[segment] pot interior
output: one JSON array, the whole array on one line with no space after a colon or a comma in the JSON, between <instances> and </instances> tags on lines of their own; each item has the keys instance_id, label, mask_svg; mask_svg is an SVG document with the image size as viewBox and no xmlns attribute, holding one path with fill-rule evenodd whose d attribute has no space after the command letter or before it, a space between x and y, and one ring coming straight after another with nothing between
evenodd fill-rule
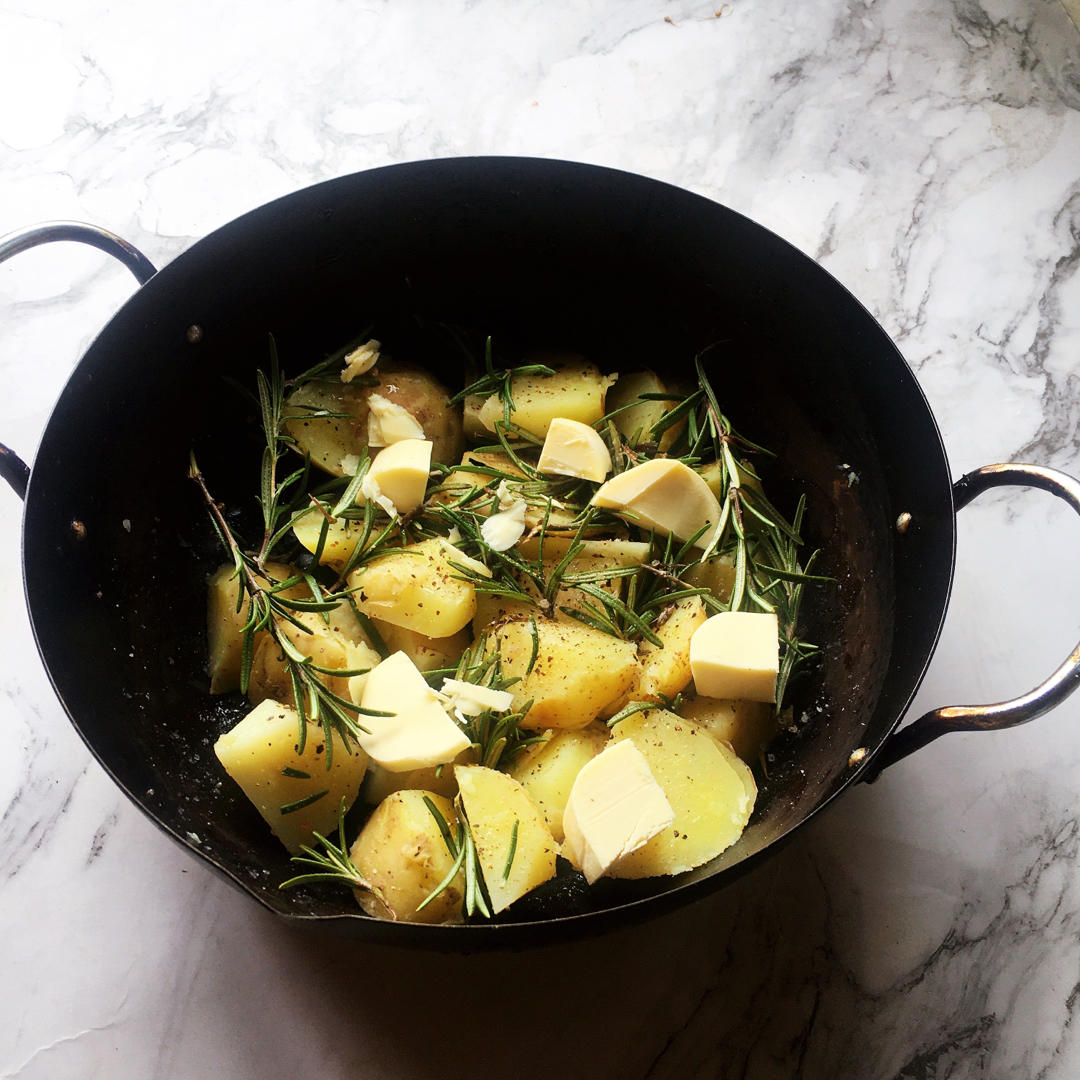
<instances>
[{"instance_id":1,"label":"pot interior","mask_svg":"<svg viewBox=\"0 0 1080 1080\"><path fill-rule=\"evenodd\" d=\"M739 843L713 863L681 878L606 884L586 892L564 882L516 905L505 921L527 924L612 910L634 911L698 894L787 834L852 780L851 752L878 747L909 703L932 651L948 599L954 532L948 468L933 418L909 370L880 327L833 278L776 236L721 206L654 181L593 167L518 159L466 159L391 167L319 185L252 212L199 242L144 286L113 319L79 364L57 405L33 469L25 526L25 573L35 634L58 693L88 746L132 798L158 822L274 910L297 916L346 915L364 933L431 941L433 932L490 933L491 928L409 928L374 923L354 913L351 898L336 889L278 891L291 869L286 855L216 762L212 742L245 712L238 697L210 699L205 671L205 576L224 560L186 467L192 450L218 499L253 512L262 442L255 411L229 380L251 387L273 332L286 374L306 369L368 326L397 359L430 365L452 391L464 384L464 363L446 327L493 337L499 354L515 364L527 348L554 347L582 352L606 370L689 374L693 356L705 348L713 386L738 431L777 452L776 460L761 465L771 499L789 515L800 492L808 499L805 534L835 583L810 589L803 605L809 638L823 645L822 657L793 688L795 731L782 733L772 746L754 819ZM912 514L912 527L900 538L893 524L901 510Z\"/></svg>"}]
</instances>

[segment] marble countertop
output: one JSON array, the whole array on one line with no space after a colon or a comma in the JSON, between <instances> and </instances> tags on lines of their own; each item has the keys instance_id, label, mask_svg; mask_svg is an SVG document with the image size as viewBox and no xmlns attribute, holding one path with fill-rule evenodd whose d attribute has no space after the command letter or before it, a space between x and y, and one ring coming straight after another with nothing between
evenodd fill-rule
<instances>
[{"instance_id":1,"label":"marble countertop","mask_svg":"<svg viewBox=\"0 0 1080 1080\"><path fill-rule=\"evenodd\" d=\"M722 4L645 0L297 2L155 5L123 0L5 0L0 18L0 233L45 219L85 219L122 233L160 266L237 213L316 181L391 162L480 152L552 156L611 165L670 181L733 206L815 256L870 308L911 363L939 420L955 476L993 460L1031 460L1080 475L1080 35L1059 0L734 0ZM768 862L712 898L661 919L590 941L523 954L440 957L351 944L283 927L172 844L127 802L86 751L54 698L32 642L21 589L19 500L5 490L0 542L11 556L0 568L0 926L0 1078L454 1077L851 1078L858 1080L1070 1080L1080 1074L1080 695L1029 727L943 739L841 799ZM1045 494L989 494L961 514L955 593L942 640L914 709L1011 697L1044 677L1078 637L1080 522ZM134 287L128 274L96 252L69 245L26 253L0 267L0 438L29 459L74 359Z\"/></svg>"}]
</instances>

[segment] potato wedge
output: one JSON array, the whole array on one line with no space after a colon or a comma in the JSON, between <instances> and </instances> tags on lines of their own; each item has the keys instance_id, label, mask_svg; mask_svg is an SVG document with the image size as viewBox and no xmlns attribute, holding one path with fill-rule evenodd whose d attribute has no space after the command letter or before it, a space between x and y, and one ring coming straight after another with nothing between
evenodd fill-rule
<instances>
[{"instance_id":1,"label":"potato wedge","mask_svg":"<svg viewBox=\"0 0 1080 1080\"><path fill-rule=\"evenodd\" d=\"M631 700L658 701L672 698L690 683L692 676L690 664L690 640L695 630L707 620L707 613L701 600L697 595L675 602L666 620L654 631L663 644L661 648L646 640L639 645L640 674L630 693Z\"/></svg>"},{"instance_id":2,"label":"potato wedge","mask_svg":"<svg viewBox=\"0 0 1080 1080\"><path fill-rule=\"evenodd\" d=\"M480 766L459 766L454 768L466 816L475 842L478 858L492 906L492 913L497 914L523 895L554 876L558 847L542 815L518 782L504 773Z\"/></svg>"},{"instance_id":3,"label":"potato wedge","mask_svg":"<svg viewBox=\"0 0 1080 1080\"><path fill-rule=\"evenodd\" d=\"M373 560L352 573L349 579L359 609L369 616L432 638L446 638L456 634L469 624L476 610L476 593L471 583L461 580L460 573L450 564L457 558L449 545L437 538L410 545Z\"/></svg>"},{"instance_id":4,"label":"potato wedge","mask_svg":"<svg viewBox=\"0 0 1080 1080\"><path fill-rule=\"evenodd\" d=\"M356 616L343 604L348 614L336 619L337 612L331 613L331 621L328 625L318 612L298 612L294 616L306 631L283 619L276 620L277 629L304 655L311 657L314 664L322 668L342 670L371 669L379 663L380 657L365 641L347 638L339 628L343 624L351 626ZM268 632L258 636L253 653L247 699L255 704L267 698L294 704L293 686L281 648ZM365 676L338 676L316 673L316 677L334 693L349 700L351 681Z\"/></svg>"},{"instance_id":5,"label":"potato wedge","mask_svg":"<svg viewBox=\"0 0 1080 1080\"><path fill-rule=\"evenodd\" d=\"M633 447L652 441L651 430L680 399L676 396L669 400L643 399L638 395L645 394L666 393L667 389L662 380L651 369L620 374L617 381L608 392L605 404L606 412L611 413L621 409L614 418L615 426ZM658 446L661 451L667 451L685 425L684 419L661 433Z\"/></svg>"},{"instance_id":6,"label":"potato wedge","mask_svg":"<svg viewBox=\"0 0 1080 1080\"><path fill-rule=\"evenodd\" d=\"M378 619L372 619L375 628L390 653L404 651L420 671L424 672L439 668L453 666L470 643L471 638L467 628L449 636L436 638Z\"/></svg>"},{"instance_id":7,"label":"potato wedge","mask_svg":"<svg viewBox=\"0 0 1080 1080\"><path fill-rule=\"evenodd\" d=\"M294 708L278 701L264 700L228 732L219 737L214 748L217 758L289 851L298 852L302 844L312 844L314 831L328 836L336 826L342 798L347 809L356 800L368 763L366 754L354 744L348 748L336 732L332 732L331 766L328 770L325 735L322 725L309 722L303 753L298 750L299 718Z\"/></svg>"},{"instance_id":8,"label":"potato wedge","mask_svg":"<svg viewBox=\"0 0 1080 1080\"><path fill-rule=\"evenodd\" d=\"M726 744L715 739L701 726L662 709L633 714L615 725L611 735L615 741L630 738L639 749L675 813L674 825L655 836L637 851L625 857L609 871L612 877L635 878L679 874L705 863L733 844L740 836L753 811L757 790L751 771Z\"/></svg>"},{"instance_id":9,"label":"potato wedge","mask_svg":"<svg viewBox=\"0 0 1080 1080\"><path fill-rule=\"evenodd\" d=\"M735 580L735 569L733 555L725 553L691 565L683 574L683 578L689 586L696 588L707 588L711 594L723 603L730 602Z\"/></svg>"},{"instance_id":10,"label":"potato wedge","mask_svg":"<svg viewBox=\"0 0 1080 1080\"><path fill-rule=\"evenodd\" d=\"M717 739L730 745L742 760L751 764L756 763L760 753L776 733L777 725L773 706L767 703L751 701L742 701L697 697L683 702L679 714L698 723Z\"/></svg>"},{"instance_id":11,"label":"potato wedge","mask_svg":"<svg viewBox=\"0 0 1080 1080\"><path fill-rule=\"evenodd\" d=\"M584 764L600 753L608 741L608 731L603 725L594 724L580 730L552 731L545 741L528 747L514 758L507 772L520 783L542 814L555 840L561 843L564 837L562 819L567 800L576 777Z\"/></svg>"},{"instance_id":12,"label":"potato wedge","mask_svg":"<svg viewBox=\"0 0 1080 1080\"><path fill-rule=\"evenodd\" d=\"M401 790L388 795L372 814L349 852L350 858L371 888L371 892L356 890L356 900L368 914L379 917L390 916L400 921L426 923L458 923L462 921L462 902L464 894L464 875L460 870L448 886L425 906L421 905L450 872L455 861L425 800L425 796L435 805L453 832L459 820L452 803L442 794L421 790Z\"/></svg>"},{"instance_id":13,"label":"potato wedge","mask_svg":"<svg viewBox=\"0 0 1080 1080\"><path fill-rule=\"evenodd\" d=\"M519 375L512 378L511 387L514 409L511 415L512 422L540 439L545 437L551 421L558 416L591 425L605 414L605 394L612 380L601 374L596 366L580 358L561 362L554 375ZM481 406L478 416L480 422L488 432L495 432L495 422L504 419L504 405L498 394L492 394ZM541 358L537 362L549 362Z\"/></svg>"},{"instance_id":14,"label":"potato wedge","mask_svg":"<svg viewBox=\"0 0 1080 1080\"><path fill-rule=\"evenodd\" d=\"M496 625L489 641L489 648L501 652L503 676L521 679L511 687L515 711L532 702L521 725L530 730L583 728L596 719L605 706L621 697L633 682L638 670L636 646L578 623L561 623L549 618L515 619Z\"/></svg>"},{"instance_id":15,"label":"potato wedge","mask_svg":"<svg viewBox=\"0 0 1080 1080\"><path fill-rule=\"evenodd\" d=\"M245 596L237 611L238 583L233 575L234 568L231 563L219 568L208 580L208 672L210 676L210 693L217 694L239 689L241 680L242 630L248 619L248 604ZM266 563L267 574L275 581L284 581L295 575L295 571L285 563ZM302 598L311 597L307 584L302 583L285 591L283 595Z\"/></svg>"}]
</instances>

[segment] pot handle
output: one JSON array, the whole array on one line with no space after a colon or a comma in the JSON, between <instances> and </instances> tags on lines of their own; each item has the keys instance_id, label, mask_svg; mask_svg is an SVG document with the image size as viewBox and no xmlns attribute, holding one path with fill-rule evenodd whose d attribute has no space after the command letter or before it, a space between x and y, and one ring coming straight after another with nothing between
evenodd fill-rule
<instances>
[{"instance_id":1,"label":"pot handle","mask_svg":"<svg viewBox=\"0 0 1080 1080\"><path fill-rule=\"evenodd\" d=\"M116 258L129 269L141 285L156 273L156 268L138 249L118 236L102 228L77 222L60 221L45 223L15 231L0 238L0 264L19 253L40 245L60 241L80 242L99 249ZM7 482L20 497L24 500L31 470L20 457L5 445L0 444L0 477Z\"/></svg>"},{"instance_id":2,"label":"pot handle","mask_svg":"<svg viewBox=\"0 0 1080 1080\"><path fill-rule=\"evenodd\" d=\"M883 770L944 734L956 731L981 731L1014 727L1032 720L1055 707L1080 686L1080 643L1045 681L1028 693L1005 702L978 706L949 706L930 711L888 738L867 768L864 778L867 782L874 782ZM955 509L959 510L984 491L998 486L1020 486L1040 488L1064 500L1080 515L1080 481L1054 469L1027 464L1010 463L986 466L965 475L953 487Z\"/></svg>"}]
</instances>

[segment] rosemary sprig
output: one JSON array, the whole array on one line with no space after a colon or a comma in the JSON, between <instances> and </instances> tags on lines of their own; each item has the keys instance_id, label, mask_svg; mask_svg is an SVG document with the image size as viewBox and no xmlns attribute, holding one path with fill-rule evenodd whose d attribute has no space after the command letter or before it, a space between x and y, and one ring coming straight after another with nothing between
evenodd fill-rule
<instances>
[{"instance_id":1,"label":"rosemary sprig","mask_svg":"<svg viewBox=\"0 0 1080 1080\"><path fill-rule=\"evenodd\" d=\"M485 340L484 361L485 373L450 399L450 407L459 404L471 396L480 396L489 397L494 394L498 395L504 407L504 415L513 411L514 407L511 391L512 379L516 376L541 375L552 375L556 373L551 367L541 364L530 364L504 369L496 369L493 362L493 343L490 334Z\"/></svg>"},{"instance_id":2,"label":"rosemary sprig","mask_svg":"<svg viewBox=\"0 0 1080 1080\"><path fill-rule=\"evenodd\" d=\"M458 806L459 820L457 830L452 832L444 816L429 796L425 795L424 802L435 821L449 852L455 858L450 871L417 907L417 912L423 909L446 890L463 869L465 878L462 911L466 918L478 915L491 918L491 910L483 879L483 875L470 826L462 808Z\"/></svg>"},{"instance_id":3,"label":"rosemary sprig","mask_svg":"<svg viewBox=\"0 0 1080 1080\"><path fill-rule=\"evenodd\" d=\"M315 867L315 871L303 873L290 878L279 885L279 889L287 889L301 885L327 881L365 892L376 901L389 919L396 919L395 914L380 891L364 877L350 857L345 834L345 818L346 802L343 796L339 807L338 822L338 844L317 832L313 834L322 851L308 845L301 845L301 854L292 857L291 862Z\"/></svg>"}]
</instances>

